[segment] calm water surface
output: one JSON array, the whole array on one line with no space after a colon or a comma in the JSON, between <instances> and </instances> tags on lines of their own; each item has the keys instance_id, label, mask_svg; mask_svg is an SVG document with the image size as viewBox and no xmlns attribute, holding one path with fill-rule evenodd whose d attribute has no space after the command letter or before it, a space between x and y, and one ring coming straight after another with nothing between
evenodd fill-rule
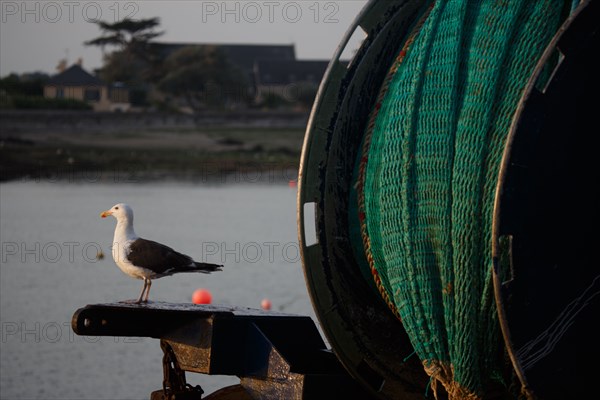
<instances>
[{"instance_id":1,"label":"calm water surface","mask_svg":"<svg viewBox=\"0 0 600 400\"><path fill-rule=\"evenodd\" d=\"M180 184L83 184L31 181L0 184L0 231L2 248L0 272L0 317L2 328L0 359L0 399L145 399L162 385L161 351L158 340L146 338L92 338L76 336L71 330L70 321L75 310L89 304L137 298L143 283L125 276L114 264L109 251L116 220L99 218L99 213L119 202L128 202L134 208L136 232L141 236L165 243L199 260L226 264L224 271L210 275L190 274L163 278L154 282L150 296L155 301L190 303L193 290L201 287L210 289L213 296L213 303L258 308L263 297L271 299L274 310L314 316L306 289L298 253L295 201L296 191L284 185L246 184L219 186ZM188 373L188 380L203 387L206 393L239 381L236 377L215 377ZM99 249L107 256L102 261L95 258Z\"/></svg>"}]
</instances>

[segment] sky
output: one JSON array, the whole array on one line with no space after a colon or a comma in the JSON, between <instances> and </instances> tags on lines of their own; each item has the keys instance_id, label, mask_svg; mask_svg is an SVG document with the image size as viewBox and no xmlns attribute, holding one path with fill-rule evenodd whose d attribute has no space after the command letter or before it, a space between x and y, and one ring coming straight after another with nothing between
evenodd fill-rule
<instances>
[{"instance_id":1,"label":"sky","mask_svg":"<svg viewBox=\"0 0 600 400\"><path fill-rule=\"evenodd\" d=\"M179 1L157 0L123 1L108 0L86 1L67 0L15 1L0 0L0 77L13 72L18 73L39 71L54 74L59 61L66 58L70 65L82 57L84 68L90 71L102 65L102 54L100 48L84 46L83 42L99 36L100 31L93 21L98 20L113 22L127 17L137 19L159 17L161 21L160 29L166 33L157 40L161 42L295 44L297 59L330 59L347 31L367 0L327 1L323 0L273 1L213 1L197 0ZM361 35L355 35L344 54L347 59L360 44Z\"/></svg>"}]
</instances>

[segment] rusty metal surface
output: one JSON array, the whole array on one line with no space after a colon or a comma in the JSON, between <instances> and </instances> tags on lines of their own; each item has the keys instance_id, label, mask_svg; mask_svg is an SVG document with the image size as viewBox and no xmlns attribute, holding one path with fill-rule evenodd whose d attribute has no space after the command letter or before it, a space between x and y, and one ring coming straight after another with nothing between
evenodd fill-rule
<instances>
[{"instance_id":1,"label":"rusty metal surface","mask_svg":"<svg viewBox=\"0 0 600 400\"><path fill-rule=\"evenodd\" d=\"M209 395L204 398L206 400L252 400L252 397L248 393L242 386L238 384L238 385L229 386L221 389Z\"/></svg>"}]
</instances>

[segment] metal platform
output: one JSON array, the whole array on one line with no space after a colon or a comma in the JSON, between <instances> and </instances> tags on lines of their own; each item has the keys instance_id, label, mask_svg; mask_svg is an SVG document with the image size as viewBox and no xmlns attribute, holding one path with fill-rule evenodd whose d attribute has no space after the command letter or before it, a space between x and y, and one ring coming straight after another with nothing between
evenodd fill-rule
<instances>
[{"instance_id":1,"label":"metal platform","mask_svg":"<svg viewBox=\"0 0 600 400\"><path fill-rule=\"evenodd\" d=\"M163 364L165 373L163 389L152 394L152 399L171 398L202 399L202 390L198 387L191 387L185 380L185 371L214 375L235 375L241 378L239 386L205 398L218 399L261 399L370 398L350 377L332 352L328 350L313 321L308 317L260 310L219 306L151 302L147 304L135 304L117 303L89 305L76 311L72 320L72 329L79 335L132 337L147 337L159 339L164 353Z\"/></svg>"}]
</instances>

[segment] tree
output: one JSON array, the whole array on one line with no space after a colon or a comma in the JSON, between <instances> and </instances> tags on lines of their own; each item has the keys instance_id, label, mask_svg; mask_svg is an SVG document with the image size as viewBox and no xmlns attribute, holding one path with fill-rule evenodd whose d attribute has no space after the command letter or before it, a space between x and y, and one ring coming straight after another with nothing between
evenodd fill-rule
<instances>
[{"instance_id":1,"label":"tree","mask_svg":"<svg viewBox=\"0 0 600 400\"><path fill-rule=\"evenodd\" d=\"M150 42L165 33L156 30L160 23L160 19L157 17L148 19L137 20L127 19L112 23L101 21L96 22L103 34L95 39L84 42L85 45L101 47L103 51L108 46L115 46L117 50L104 55L105 64L101 70L101 77L105 80L111 82L119 81L135 85L154 79L160 74L159 58Z\"/></svg>"},{"instance_id":2,"label":"tree","mask_svg":"<svg viewBox=\"0 0 600 400\"><path fill-rule=\"evenodd\" d=\"M160 20L157 16L153 18L140 20L125 19L114 23L110 23L103 21L95 21L103 33L103 35L97 38L85 42L86 45L93 45L103 47L110 45L119 47L123 50L138 54L143 58L143 52L151 40L164 34L164 32L158 32L154 29L160 24Z\"/></svg>"},{"instance_id":3,"label":"tree","mask_svg":"<svg viewBox=\"0 0 600 400\"><path fill-rule=\"evenodd\" d=\"M306 109L310 109L314 102L316 95L318 91L318 85L310 82L300 82L295 85L294 98L293 100L301 107Z\"/></svg>"},{"instance_id":4,"label":"tree","mask_svg":"<svg viewBox=\"0 0 600 400\"><path fill-rule=\"evenodd\" d=\"M191 109L196 111L204 107L220 107L248 102L250 97L248 83L244 73L231 64L225 54L214 46L186 46L172 53L165 61L165 73L163 77L158 83L158 88L165 93L183 98Z\"/></svg>"},{"instance_id":5,"label":"tree","mask_svg":"<svg viewBox=\"0 0 600 400\"><path fill-rule=\"evenodd\" d=\"M12 95L37 96L43 96L43 89L45 82L49 79L48 75L41 73L34 73L24 74L20 76L14 73L0 79L0 89L7 94Z\"/></svg>"}]
</instances>

